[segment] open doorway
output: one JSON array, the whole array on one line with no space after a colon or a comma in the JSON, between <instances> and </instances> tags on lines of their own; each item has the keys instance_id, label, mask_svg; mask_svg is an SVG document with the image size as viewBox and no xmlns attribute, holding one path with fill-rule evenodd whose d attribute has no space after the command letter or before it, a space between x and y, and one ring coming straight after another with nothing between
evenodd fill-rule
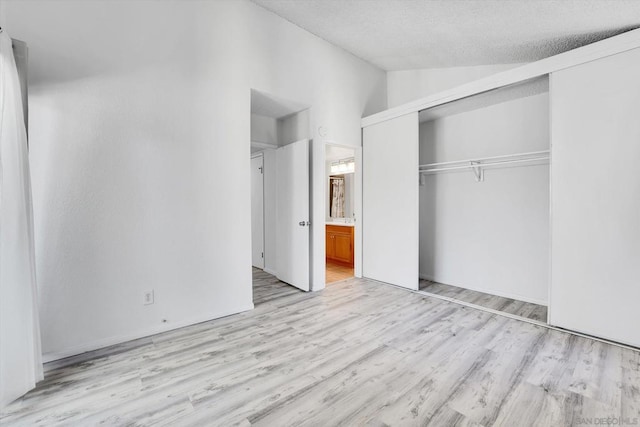
<instances>
[{"instance_id":1,"label":"open doorway","mask_svg":"<svg viewBox=\"0 0 640 427\"><path fill-rule=\"evenodd\" d=\"M326 285L354 277L355 256L356 242L355 236L356 188L356 152L355 148L331 144L327 144L325 148L326 188L325 229L326 248L325 252L326 262Z\"/></svg>"},{"instance_id":2,"label":"open doorway","mask_svg":"<svg viewBox=\"0 0 640 427\"><path fill-rule=\"evenodd\" d=\"M252 260L254 284L254 305L298 291L294 289L310 290L309 277L310 224L309 201L309 106L297 102L284 99L259 91L251 90L251 173L252 195L251 205L252 213Z\"/></svg>"}]
</instances>

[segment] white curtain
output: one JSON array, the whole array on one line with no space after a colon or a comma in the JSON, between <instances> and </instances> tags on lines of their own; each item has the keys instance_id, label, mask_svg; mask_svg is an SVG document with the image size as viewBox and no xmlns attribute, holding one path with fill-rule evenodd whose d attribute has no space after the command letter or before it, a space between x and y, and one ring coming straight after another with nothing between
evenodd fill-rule
<instances>
[{"instance_id":1,"label":"white curtain","mask_svg":"<svg viewBox=\"0 0 640 427\"><path fill-rule=\"evenodd\" d=\"M36 382L43 378L35 277L33 216L26 132L19 81L10 38L6 31L0 30L0 408L5 406L35 387Z\"/></svg>"},{"instance_id":2,"label":"white curtain","mask_svg":"<svg viewBox=\"0 0 640 427\"><path fill-rule=\"evenodd\" d=\"M345 204L345 182L344 178L331 178L332 189L331 212L331 218L344 218L345 214L344 212Z\"/></svg>"}]
</instances>

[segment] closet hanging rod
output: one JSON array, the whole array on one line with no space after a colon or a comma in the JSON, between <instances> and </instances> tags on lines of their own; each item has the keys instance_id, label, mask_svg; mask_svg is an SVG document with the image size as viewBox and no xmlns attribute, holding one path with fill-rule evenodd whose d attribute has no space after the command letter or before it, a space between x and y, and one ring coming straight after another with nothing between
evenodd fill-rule
<instances>
[{"instance_id":1,"label":"closet hanging rod","mask_svg":"<svg viewBox=\"0 0 640 427\"><path fill-rule=\"evenodd\" d=\"M428 167L433 167L437 166L458 164L463 163L478 162L482 162L499 159L514 158L529 156L539 156L535 159L542 158L548 158L546 157L541 157L544 155L548 155L550 151L548 150L542 150L544 151L539 151L513 154L497 156L481 158L470 159L453 161L442 162L420 165L419 166L420 169Z\"/></svg>"},{"instance_id":2,"label":"closet hanging rod","mask_svg":"<svg viewBox=\"0 0 640 427\"><path fill-rule=\"evenodd\" d=\"M468 169L485 168L495 166L501 166L511 164L546 160L550 159L547 157L535 157L537 158L519 159L499 161L488 163L474 163L474 161L470 161L467 165L450 166L446 167L436 168L420 170L420 173L431 173L443 171L455 170Z\"/></svg>"}]
</instances>

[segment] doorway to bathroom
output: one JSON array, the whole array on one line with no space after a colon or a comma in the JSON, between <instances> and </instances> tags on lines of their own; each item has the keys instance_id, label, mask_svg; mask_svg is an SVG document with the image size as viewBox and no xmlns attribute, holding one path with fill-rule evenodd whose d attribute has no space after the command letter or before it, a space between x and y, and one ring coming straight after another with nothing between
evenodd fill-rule
<instances>
[{"instance_id":1,"label":"doorway to bathroom","mask_svg":"<svg viewBox=\"0 0 640 427\"><path fill-rule=\"evenodd\" d=\"M325 230L326 284L331 284L354 277L356 241L355 236L356 208L356 152L355 148L331 144L327 144L325 148L326 186Z\"/></svg>"}]
</instances>

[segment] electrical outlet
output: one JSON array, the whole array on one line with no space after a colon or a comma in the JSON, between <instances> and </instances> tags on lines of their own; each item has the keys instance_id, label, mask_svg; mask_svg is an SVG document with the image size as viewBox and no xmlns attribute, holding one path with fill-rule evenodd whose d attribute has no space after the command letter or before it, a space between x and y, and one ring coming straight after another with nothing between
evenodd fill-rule
<instances>
[{"instance_id":1,"label":"electrical outlet","mask_svg":"<svg viewBox=\"0 0 640 427\"><path fill-rule=\"evenodd\" d=\"M152 290L148 290L143 293L143 305L149 305L154 303L154 291Z\"/></svg>"}]
</instances>

